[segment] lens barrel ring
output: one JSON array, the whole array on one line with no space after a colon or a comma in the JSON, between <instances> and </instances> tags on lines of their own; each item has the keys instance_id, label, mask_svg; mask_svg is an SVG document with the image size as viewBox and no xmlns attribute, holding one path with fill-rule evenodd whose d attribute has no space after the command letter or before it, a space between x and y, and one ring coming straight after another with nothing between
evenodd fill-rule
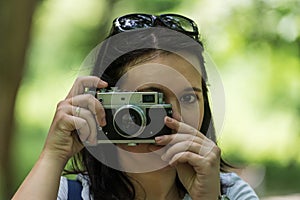
<instances>
[{"instance_id":1,"label":"lens barrel ring","mask_svg":"<svg viewBox=\"0 0 300 200\"><path fill-rule=\"evenodd\" d=\"M147 121L146 116L142 108L139 107L135 105L125 105L117 109L113 116L113 126L117 133L123 137L127 138L131 138L138 137L144 130L146 126ZM132 127L134 131L130 130Z\"/></svg>"}]
</instances>

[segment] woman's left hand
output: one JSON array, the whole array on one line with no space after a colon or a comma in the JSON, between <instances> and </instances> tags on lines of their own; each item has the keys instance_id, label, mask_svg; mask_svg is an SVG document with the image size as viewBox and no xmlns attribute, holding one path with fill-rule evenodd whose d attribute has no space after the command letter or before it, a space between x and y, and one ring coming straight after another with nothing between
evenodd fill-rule
<instances>
[{"instance_id":1,"label":"woman's left hand","mask_svg":"<svg viewBox=\"0 0 300 200\"><path fill-rule=\"evenodd\" d=\"M220 192L220 156L221 152L218 146L196 129L184 123L169 117L165 117L165 125L177 132L175 134L160 136L155 138L158 145L168 145L169 147L166 152L162 155L162 159L169 162L170 165L175 167L179 178L181 182L187 190L192 199L216 200Z\"/></svg>"}]
</instances>

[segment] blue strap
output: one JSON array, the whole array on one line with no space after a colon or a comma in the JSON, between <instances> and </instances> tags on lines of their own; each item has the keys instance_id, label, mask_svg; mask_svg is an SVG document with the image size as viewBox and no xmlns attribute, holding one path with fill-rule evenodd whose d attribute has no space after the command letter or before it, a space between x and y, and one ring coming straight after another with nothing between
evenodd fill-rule
<instances>
[{"instance_id":1,"label":"blue strap","mask_svg":"<svg viewBox=\"0 0 300 200\"><path fill-rule=\"evenodd\" d=\"M68 200L82 200L81 195L82 187L83 189L81 182L80 182L76 180L69 180L68 178Z\"/></svg>"}]
</instances>

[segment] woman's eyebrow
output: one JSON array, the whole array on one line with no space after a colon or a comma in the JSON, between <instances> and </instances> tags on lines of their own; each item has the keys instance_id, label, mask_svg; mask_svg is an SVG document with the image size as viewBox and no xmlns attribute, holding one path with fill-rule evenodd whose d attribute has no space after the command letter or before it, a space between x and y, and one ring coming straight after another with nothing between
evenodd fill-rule
<instances>
[{"instance_id":1,"label":"woman's eyebrow","mask_svg":"<svg viewBox=\"0 0 300 200\"><path fill-rule=\"evenodd\" d=\"M202 89L197 87L188 87L190 88L186 88L183 90L187 92L191 91L198 92L202 92Z\"/></svg>"},{"instance_id":2,"label":"woman's eyebrow","mask_svg":"<svg viewBox=\"0 0 300 200\"><path fill-rule=\"evenodd\" d=\"M160 88L156 87L146 87L144 88L139 89L136 91L151 91L158 92L162 92L164 91ZM202 89L197 87L187 87L189 88L185 88L184 91L187 92L193 91L194 92L202 92Z\"/></svg>"}]
</instances>

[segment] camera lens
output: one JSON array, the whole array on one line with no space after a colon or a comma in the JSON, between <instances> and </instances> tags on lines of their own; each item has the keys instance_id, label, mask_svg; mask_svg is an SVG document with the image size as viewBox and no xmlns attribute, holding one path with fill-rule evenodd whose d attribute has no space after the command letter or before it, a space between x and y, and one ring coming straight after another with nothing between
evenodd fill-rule
<instances>
[{"instance_id":1,"label":"camera lens","mask_svg":"<svg viewBox=\"0 0 300 200\"><path fill-rule=\"evenodd\" d=\"M146 117L142 109L139 107L132 105L125 105L118 109L114 115L113 124L116 131L122 136L127 138L131 138L139 136L143 131L145 129L146 123Z\"/></svg>"}]
</instances>

